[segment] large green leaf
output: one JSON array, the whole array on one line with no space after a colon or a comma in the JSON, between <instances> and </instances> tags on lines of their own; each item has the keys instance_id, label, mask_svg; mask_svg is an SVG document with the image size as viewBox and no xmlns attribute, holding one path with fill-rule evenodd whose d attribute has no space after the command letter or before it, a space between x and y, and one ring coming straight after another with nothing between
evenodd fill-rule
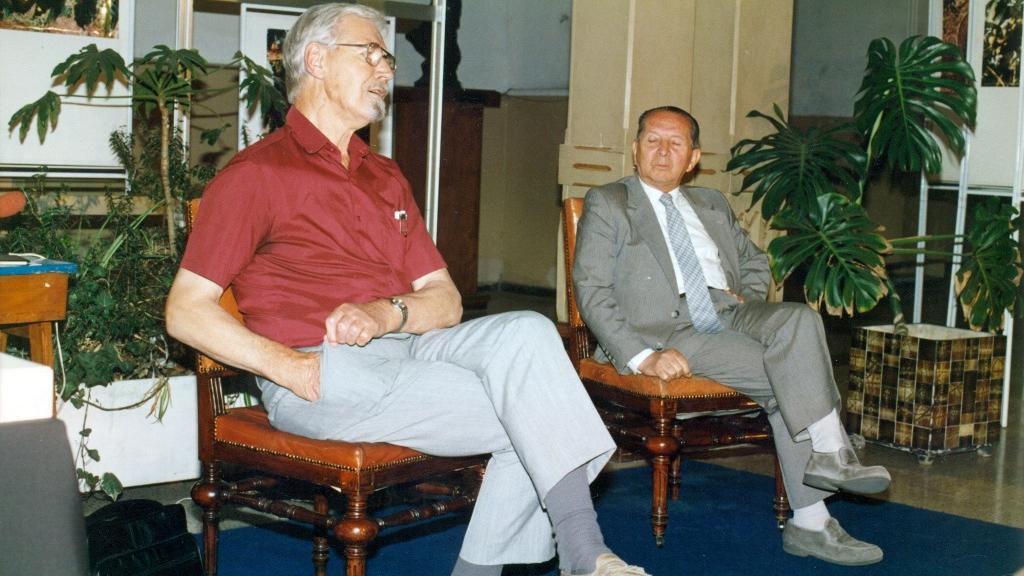
<instances>
[{"instance_id":1,"label":"large green leaf","mask_svg":"<svg viewBox=\"0 0 1024 576\"><path fill-rule=\"evenodd\" d=\"M991 199L978 205L974 214L974 222L966 236L966 255L956 276L955 289L960 300L965 320L972 329L998 331L1002 329L1004 311L1013 308L1017 295L1021 274L1020 257L1018 245L1012 235L1019 225L1016 209L1010 205Z\"/></svg>"},{"instance_id":2,"label":"large green leaf","mask_svg":"<svg viewBox=\"0 0 1024 576\"><path fill-rule=\"evenodd\" d=\"M158 45L140 59L140 65L156 69L159 75L178 76L190 78L207 72L208 62L194 49L172 49L165 45Z\"/></svg>"},{"instance_id":3,"label":"large green leaf","mask_svg":"<svg viewBox=\"0 0 1024 576\"><path fill-rule=\"evenodd\" d=\"M61 101L59 95L49 90L45 95L38 100L22 107L12 115L8 123L9 133L18 125L19 131L19 141L23 142L28 134L33 118L37 118L37 132L41 143L45 142L47 131L55 128L61 109Z\"/></svg>"},{"instance_id":4,"label":"large green leaf","mask_svg":"<svg viewBox=\"0 0 1024 576\"><path fill-rule=\"evenodd\" d=\"M868 141L868 158L885 158L888 165L906 171L925 170L932 173L941 170L941 152L933 131L936 127L955 153L962 154L964 146L963 126L973 127L976 115L977 93L972 69L964 60L957 47L933 37L913 36L902 42L899 49L887 38L875 39L869 46L867 67L854 108L855 122Z\"/></svg>"},{"instance_id":5,"label":"large green leaf","mask_svg":"<svg viewBox=\"0 0 1024 576\"><path fill-rule=\"evenodd\" d=\"M727 170L744 170L742 189L747 190L753 188L752 206L762 200L761 214L766 220L790 203L802 211L807 211L815 203L818 196L835 191L838 185L854 197L859 196L859 181L864 170L865 158L864 151L848 140L841 139L841 133L853 130L851 125L842 125L824 129L812 128L803 132L788 125L780 108L774 105L775 118L758 111L751 111L746 116L762 118L771 123L775 131L758 140L745 139L737 143L731 150L733 155L726 166Z\"/></svg>"},{"instance_id":6,"label":"large green leaf","mask_svg":"<svg viewBox=\"0 0 1024 576\"><path fill-rule=\"evenodd\" d=\"M285 97L274 83L274 75L269 69L254 62L240 52L236 52L235 57L244 73L245 77L240 84L240 94L248 110L252 113L258 105L263 114L273 111L284 117L288 105Z\"/></svg>"},{"instance_id":7,"label":"large green leaf","mask_svg":"<svg viewBox=\"0 0 1024 576\"><path fill-rule=\"evenodd\" d=\"M63 83L70 95L78 84L84 82L86 87L88 96L92 96L101 79L108 92L112 90L115 81L127 85L131 75L120 54L112 49L99 50L95 44L90 44L70 56L66 60L55 67L51 74L52 78L59 80L63 78Z\"/></svg>"},{"instance_id":8,"label":"large green leaf","mask_svg":"<svg viewBox=\"0 0 1024 576\"><path fill-rule=\"evenodd\" d=\"M788 234L772 241L768 249L773 274L777 283L781 282L799 266L806 265L808 270L804 285L806 301L817 310L824 302L825 309L832 315L863 313L873 308L888 291L888 280L884 267L884 254L891 252L891 244L880 234L878 225L871 220L860 205L835 192L819 196L809 210L803 212L792 205L776 215L772 222L772 228L786 230Z\"/></svg>"}]
</instances>

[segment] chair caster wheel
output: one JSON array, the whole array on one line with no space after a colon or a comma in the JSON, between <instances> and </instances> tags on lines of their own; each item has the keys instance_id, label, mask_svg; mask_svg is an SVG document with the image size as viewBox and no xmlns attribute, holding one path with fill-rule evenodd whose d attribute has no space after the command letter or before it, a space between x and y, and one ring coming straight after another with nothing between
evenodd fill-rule
<instances>
[{"instance_id":1,"label":"chair caster wheel","mask_svg":"<svg viewBox=\"0 0 1024 576\"><path fill-rule=\"evenodd\" d=\"M981 457L987 458L992 456L992 445L988 444L978 446L977 451L978 455Z\"/></svg>"},{"instance_id":2,"label":"chair caster wheel","mask_svg":"<svg viewBox=\"0 0 1024 576\"><path fill-rule=\"evenodd\" d=\"M856 449L863 449L867 443L863 435L857 434L850 434L849 439L852 446Z\"/></svg>"},{"instance_id":3,"label":"chair caster wheel","mask_svg":"<svg viewBox=\"0 0 1024 576\"><path fill-rule=\"evenodd\" d=\"M934 462L934 456L930 454L918 454L917 457L918 463L923 466L931 466Z\"/></svg>"}]
</instances>

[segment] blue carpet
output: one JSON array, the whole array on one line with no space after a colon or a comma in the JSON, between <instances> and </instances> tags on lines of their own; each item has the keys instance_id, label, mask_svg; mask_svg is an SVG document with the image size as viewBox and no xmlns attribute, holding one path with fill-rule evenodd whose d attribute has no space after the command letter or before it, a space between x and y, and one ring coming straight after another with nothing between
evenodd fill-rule
<instances>
[{"instance_id":1,"label":"blue carpet","mask_svg":"<svg viewBox=\"0 0 1024 576\"><path fill-rule=\"evenodd\" d=\"M681 500L670 502L666 547L655 548L648 526L650 475L647 467L603 474L599 481L598 514L608 545L627 560L641 565L656 576L695 575L814 575L873 576L877 575L922 576L951 575L992 576L1010 575L1024 565L1024 530L879 501L834 499L828 504L832 513L852 535L880 545L887 555L881 564L857 568L835 566L814 559L793 557L783 552L770 507L773 479L700 462L685 462ZM220 574L224 576L275 576L311 573L309 531L285 522L266 527L249 527L222 532L220 550ZM416 538L411 537L410 529L386 531L378 539L386 544L372 550L367 572L372 576L446 576L455 562L466 524L455 519L445 519L416 530ZM519 567L505 572L518 575L547 576L557 573L553 562L543 566ZM335 551L328 565L330 575L344 575L344 559Z\"/></svg>"}]
</instances>

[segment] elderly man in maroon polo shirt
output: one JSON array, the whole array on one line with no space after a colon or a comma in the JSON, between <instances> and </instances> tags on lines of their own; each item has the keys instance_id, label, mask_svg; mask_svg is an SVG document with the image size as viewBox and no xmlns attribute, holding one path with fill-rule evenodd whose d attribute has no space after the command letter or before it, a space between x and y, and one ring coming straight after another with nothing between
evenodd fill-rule
<instances>
[{"instance_id":1,"label":"elderly man in maroon polo shirt","mask_svg":"<svg viewBox=\"0 0 1024 576\"><path fill-rule=\"evenodd\" d=\"M174 337L222 362L255 372L272 425L282 430L317 438L395 443L440 456L493 453L453 574L499 576L504 564L546 562L557 550L563 574L644 575L643 569L627 565L605 547L587 489L615 448L568 360L551 322L538 314L521 312L490 316L459 325L462 300L426 230L407 183L394 161L374 153L354 132L384 116L387 91L396 64L381 35L385 22L379 12L354 4L327 4L308 9L288 33L283 49L292 106L285 126L236 156L209 186L167 304L167 328ZM238 325L217 303L228 285L232 286L245 322Z\"/></svg>"}]
</instances>

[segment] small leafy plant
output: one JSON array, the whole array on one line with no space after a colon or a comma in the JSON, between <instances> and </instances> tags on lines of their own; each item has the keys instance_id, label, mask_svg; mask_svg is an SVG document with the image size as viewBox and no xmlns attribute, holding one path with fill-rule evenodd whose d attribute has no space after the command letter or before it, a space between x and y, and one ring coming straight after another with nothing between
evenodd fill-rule
<instances>
[{"instance_id":1,"label":"small leafy plant","mask_svg":"<svg viewBox=\"0 0 1024 576\"><path fill-rule=\"evenodd\" d=\"M238 66L246 71L246 79L241 86L242 95L251 110L259 104L264 111L273 109L283 113L287 105L284 96L275 88L272 72L239 53L225 66L212 69L204 58L194 49L173 50L160 44L136 62L128 65L114 49L99 50L95 44L90 44L57 65L51 73L54 83L64 85L64 95L50 90L37 100L24 106L14 113L8 123L9 131L18 130L19 141L25 141L34 121L39 140L43 143L49 131L57 128L62 102L68 99L84 99L88 104L98 100L131 100L131 104L144 118L157 113L159 132L159 181L165 219L167 245L173 249L177 246L177 222L181 213L179 198L172 187L170 174L172 138L175 114L187 115L195 97L234 88L216 90L197 88L199 79L224 68ZM230 124L224 123L221 127L203 132L201 139L213 143ZM131 96L111 95L115 83L132 88ZM84 98L73 95L82 85L86 91Z\"/></svg>"}]
</instances>

